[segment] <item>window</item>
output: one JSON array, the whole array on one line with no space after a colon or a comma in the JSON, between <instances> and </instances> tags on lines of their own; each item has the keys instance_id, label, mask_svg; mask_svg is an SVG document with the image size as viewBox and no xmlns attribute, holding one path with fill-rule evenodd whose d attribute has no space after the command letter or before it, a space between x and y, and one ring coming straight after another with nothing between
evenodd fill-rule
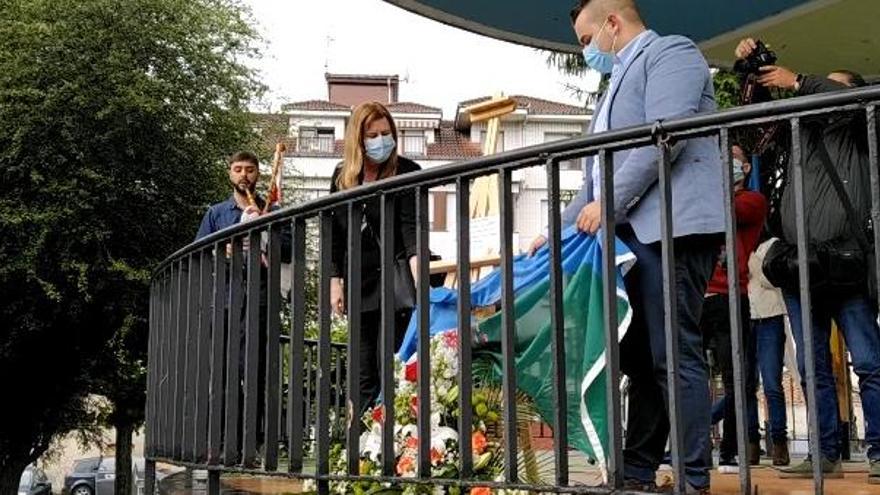
<instances>
[{"instance_id":1,"label":"window","mask_svg":"<svg viewBox=\"0 0 880 495\"><path fill-rule=\"evenodd\" d=\"M97 470L101 459L95 458L81 460L76 462L74 468L74 472L79 473L85 473Z\"/></svg>"},{"instance_id":2,"label":"window","mask_svg":"<svg viewBox=\"0 0 880 495\"><path fill-rule=\"evenodd\" d=\"M312 152L333 153L335 149L335 132L333 128L320 128L312 127L310 128L300 128L299 135L298 150L302 152Z\"/></svg>"},{"instance_id":3,"label":"window","mask_svg":"<svg viewBox=\"0 0 880 495\"><path fill-rule=\"evenodd\" d=\"M401 130L401 146L400 153L411 156L422 156L426 155L427 142L424 130Z\"/></svg>"},{"instance_id":4,"label":"window","mask_svg":"<svg viewBox=\"0 0 880 495\"><path fill-rule=\"evenodd\" d=\"M544 134L544 143L573 138L579 134L573 133L548 132ZM560 170L579 171L583 170L583 159L573 159L561 162L560 163Z\"/></svg>"},{"instance_id":5,"label":"window","mask_svg":"<svg viewBox=\"0 0 880 495\"><path fill-rule=\"evenodd\" d=\"M106 473L115 473L115 457L112 458L110 457L102 459L98 471Z\"/></svg>"},{"instance_id":6,"label":"window","mask_svg":"<svg viewBox=\"0 0 880 495\"><path fill-rule=\"evenodd\" d=\"M502 152L505 151L504 131L499 131L497 139L496 150L497 154ZM480 140L481 146L486 142L487 132L485 130L481 132Z\"/></svg>"}]
</instances>

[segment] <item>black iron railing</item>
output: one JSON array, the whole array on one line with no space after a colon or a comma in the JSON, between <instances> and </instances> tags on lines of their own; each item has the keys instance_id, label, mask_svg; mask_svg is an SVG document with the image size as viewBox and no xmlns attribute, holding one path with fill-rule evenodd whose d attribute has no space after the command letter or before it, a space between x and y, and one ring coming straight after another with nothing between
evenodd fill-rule
<instances>
[{"instance_id":1,"label":"black iron railing","mask_svg":"<svg viewBox=\"0 0 880 495\"><path fill-rule=\"evenodd\" d=\"M603 273L607 359L609 440L608 483L595 488L571 483L567 447L560 235L562 227L558 209L548 208L551 278L554 378L558 414L554 422L555 481L552 485L533 486L520 482L516 428L512 265L513 249L512 172L523 167L546 165L550 205L560 202L559 164L586 155L596 155L601 168L603 226L614 230L612 151L652 145L659 147L659 184L662 200L662 237L672 461L678 491L684 488L678 357L673 271L671 194L669 141L710 136L717 138L725 166L724 183L727 266L736 266L730 145L731 130L774 122L790 123L798 232L809 404L816 403L809 290L802 145L799 131L801 119L834 112L862 112L866 117L870 147L872 215L874 226L880 224L876 107L880 99L880 88L868 88L751 106L543 144L400 176L311 201L217 233L181 249L159 266L152 279L147 410L146 420L147 494L155 493L155 462L166 462L209 470L209 493L218 493L221 472L244 472L315 480L319 493L327 493L330 480L371 480L470 487L479 486L573 493L608 493L620 488L623 480L621 408L614 258L606 255ZM418 462L416 478L397 478L394 463L394 310L392 297L382 298L381 381L385 409L381 477L360 476L358 442L361 432L360 421L346 421L347 475L333 474L330 467L331 409L342 419L341 405L358 412L358 393L346 393L341 379L347 377L347 390L357 390L361 295L359 289L360 235L347 238L349 339L344 365L340 348L330 344L331 311L329 301L333 211L344 207L349 225L360 226L363 214L359 203L377 197L382 206L381 239L383 267L393 266L394 196L415 193L420 281L429 281L428 190L434 186L455 184L457 208L459 322L470 322L469 193L472 179L491 174L498 175L501 224L503 395L504 481L473 481L474 459L469 448L460 449L459 479L432 479L430 461L429 340L428 283L418 284L418 419ZM305 283L307 275L307 223L317 222L318 338L314 346L305 345ZM741 334L732 331L740 459L746 459L746 427ZM469 404L473 389L470 339L459 337L459 401ZM285 302L280 291L283 235L291 237L291 301ZM731 328L740 328L737 270L729 270ZM463 407L458 419L460 432L472 432L471 408ZM809 408L809 437L819 438L816 409ZM750 470L745 465L740 469L741 492L750 492ZM393 294L391 270L383 270L382 293ZM614 252L614 236L602 236L603 253ZM282 335L281 308L290 312L290 323ZM816 462L815 489L820 493L824 483ZM812 457L820 459L819 442L812 442ZM880 229L874 229L875 250L880 250ZM279 447L284 441L285 461L279 464Z\"/></svg>"}]
</instances>

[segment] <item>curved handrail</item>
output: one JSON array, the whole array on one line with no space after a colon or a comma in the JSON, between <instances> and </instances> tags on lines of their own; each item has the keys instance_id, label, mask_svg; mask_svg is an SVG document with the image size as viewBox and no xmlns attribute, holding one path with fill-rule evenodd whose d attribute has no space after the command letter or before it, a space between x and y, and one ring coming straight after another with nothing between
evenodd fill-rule
<instances>
[{"instance_id":1,"label":"curved handrail","mask_svg":"<svg viewBox=\"0 0 880 495\"><path fill-rule=\"evenodd\" d=\"M341 204L375 195L417 186L440 185L457 176L466 175L478 176L491 173L497 168L519 168L541 164L552 156L564 159L589 153L603 147L621 148L651 144L656 123L641 125L521 148L492 155L458 162L401 175L280 209L253 221L224 229L179 249L160 263L154 271L154 277L163 270L174 260L223 240L232 238L284 219L313 213L335 207ZM746 126L834 107L838 110L854 109L880 99L880 87L867 87L823 94L806 96L752 105L665 121L662 126L666 133L678 137L695 137L716 132L719 126Z\"/></svg>"}]
</instances>

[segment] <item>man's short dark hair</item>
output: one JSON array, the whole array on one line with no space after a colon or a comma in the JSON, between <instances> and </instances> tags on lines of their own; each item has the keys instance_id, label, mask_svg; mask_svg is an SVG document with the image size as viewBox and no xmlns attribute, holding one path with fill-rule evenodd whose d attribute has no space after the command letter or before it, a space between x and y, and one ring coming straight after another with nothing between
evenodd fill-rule
<instances>
[{"instance_id":1,"label":"man's short dark hair","mask_svg":"<svg viewBox=\"0 0 880 495\"><path fill-rule=\"evenodd\" d=\"M830 73L842 74L848 77L850 82L850 85L854 87L862 87L867 86L867 82L861 75L855 72L845 69L835 70Z\"/></svg>"},{"instance_id":2,"label":"man's short dark hair","mask_svg":"<svg viewBox=\"0 0 880 495\"><path fill-rule=\"evenodd\" d=\"M578 3L574 6L570 12L571 21L573 25L583 9L589 4L591 0L578 0Z\"/></svg>"},{"instance_id":3,"label":"man's short dark hair","mask_svg":"<svg viewBox=\"0 0 880 495\"><path fill-rule=\"evenodd\" d=\"M228 161L228 165L232 166L231 165L237 162L249 162L255 166L259 167L259 160L257 156L253 153L248 151L240 151L235 153L230 157Z\"/></svg>"}]
</instances>

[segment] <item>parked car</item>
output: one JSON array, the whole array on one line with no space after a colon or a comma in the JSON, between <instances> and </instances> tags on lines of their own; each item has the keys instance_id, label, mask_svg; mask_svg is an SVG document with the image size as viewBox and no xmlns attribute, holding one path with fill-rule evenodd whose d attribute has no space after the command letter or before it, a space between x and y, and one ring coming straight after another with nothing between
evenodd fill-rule
<instances>
[{"instance_id":1,"label":"parked car","mask_svg":"<svg viewBox=\"0 0 880 495\"><path fill-rule=\"evenodd\" d=\"M111 457L95 457L76 460L72 472L65 477L63 493L67 495L115 495L115 479L116 475L115 458ZM144 475L144 459L132 457L132 495L139 495L143 493Z\"/></svg>"},{"instance_id":2,"label":"parked car","mask_svg":"<svg viewBox=\"0 0 880 495\"><path fill-rule=\"evenodd\" d=\"M34 465L29 465L24 471L21 476L18 491L18 495L52 495L52 486L44 472Z\"/></svg>"}]
</instances>

